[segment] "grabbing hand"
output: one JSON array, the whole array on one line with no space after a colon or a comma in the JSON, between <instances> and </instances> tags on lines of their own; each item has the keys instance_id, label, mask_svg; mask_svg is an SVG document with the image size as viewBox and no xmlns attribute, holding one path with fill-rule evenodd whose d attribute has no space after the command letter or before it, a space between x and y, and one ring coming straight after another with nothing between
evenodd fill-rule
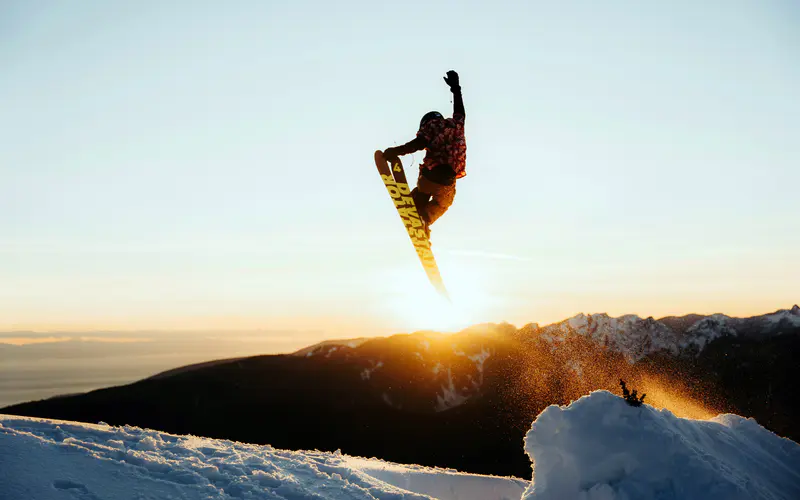
<instances>
[{"instance_id":1,"label":"grabbing hand","mask_svg":"<svg viewBox=\"0 0 800 500\"><path fill-rule=\"evenodd\" d=\"M385 159L391 163L394 163L393 159L394 160L398 160L398 156L396 152L396 148L390 147L383 151L384 160Z\"/></svg>"},{"instance_id":2,"label":"grabbing hand","mask_svg":"<svg viewBox=\"0 0 800 500\"><path fill-rule=\"evenodd\" d=\"M450 70L444 78L444 80L451 89L458 88L459 86L459 77L456 71Z\"/></svg>"}]
</instances>

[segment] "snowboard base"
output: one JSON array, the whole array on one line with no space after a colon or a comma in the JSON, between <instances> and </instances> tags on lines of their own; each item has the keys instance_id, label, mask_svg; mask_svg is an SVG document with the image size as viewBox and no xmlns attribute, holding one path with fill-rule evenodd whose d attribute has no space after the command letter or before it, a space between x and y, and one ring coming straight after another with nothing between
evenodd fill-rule
<instances>
[{"instance_id":1,"label":"snowboard base","mask_svg":"<svg viewBox=\"0 0 800 500\"><path fill-rule=\"evenodd\" d=\"M417 254L429 280L436 290L449 300L449 296L445 287L431 248L431 244L423 223L411 194L411 190L408 184L402 164L399 159L394 159L391 167L383 155L382 151L377 150L374 155L377 168L383 182L405 227Z\"/></svg>"}]
</instances>

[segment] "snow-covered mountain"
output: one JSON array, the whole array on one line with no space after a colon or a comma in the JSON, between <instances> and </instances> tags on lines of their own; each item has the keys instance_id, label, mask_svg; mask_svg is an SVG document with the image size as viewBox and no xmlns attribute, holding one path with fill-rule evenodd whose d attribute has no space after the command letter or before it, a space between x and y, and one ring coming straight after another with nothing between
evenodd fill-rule
<instances>
[{"instance_id":1,"label":"snow-covered mountain","mask_svg":"<svg viewBox=\"0 0 800 500\"><path fill-rule=\"evenodd\" d=\"M598 500L631 499L686 500L715 498L788 500L800 498L800 445L769 432L755 422L733 415L722 415L706 421L681 419L648 406L632 407L608 392L597 391L565 407L550 406L535 419L523 442L533 468L524 479L460 473L456 470L407 465L347 455L340 452L292 451L228 441L158 432L129 426L119 427L0 415L0 498L7 500L119 499L130 500L233 498L347 500L431 500L548 500L577 499ZM475 436L463 435L466 442Z\"/></svg>"},{"instance_id":2,"label":"snow-covered mountain","mask_svg":"<svg viewBox=\"0 0 800 500\"><path fill-rule=\"evenodd\" d=\"M623 354L631 363L661 351L674 355L687 354L699 355L706 346L718 338L729 337L763 338L788 333L796 333L800 326L800 307L795 305L790 309L784 309L765 315L748 318L734 318L721 314L706 316L693 315L682 318L666 318L658 321L651 317L644 319L634 315L627 315L615 318L602 314L580 314L559 323L540 328L535 324L529 325L523 329L552 342L563 342L573 336L581 336L606 349ZM691 321L680 321L687 318Z\"/></svg>"},{"instance_id":3,"label":"snow-covered mountain","mask_svg":"<svg viewBox=\"0 0 800 500\"><path fill-rule=\"evenodd\" d=\"M587 340L599 351L621 354L630 365L651 355L664 354L676 357L697 357L714 341L722 338L759 340L786 334L800 334L800 307L796 306L752 318L735 318L720 314L705 316L695 315L659 320L630 315L613 318L606 314L580 314L556 324L540 327L536 324L529 324L518 330L509 324L479 325L463 331L457 336L421 331L401 340L404 344L400 354L388 355L398 350L381 345L380 349L356 349L365 343L364 339L325 342L299 351L296 355L355 360L366 363L361 372L363 381L377 380L376 384L388 389L380 395L386 403L401 408L421 404L419 391L411 401L404 401L402 396L389 389L398 385L381 380L381 372L391 372L393 368L415 365L422 373L417 377L418 388L427 387L429 392L424 409L443 411L460 405L481 394L486 378L486 361L498 352L498 343L510 338L529 343L544 340L555 350L572 340ZM568 362L570 369L580 377L583 369L582 355L576 354ZM400 340L388 339L387 343L398 344Z\"/></svg>"},{"instance_id":4,"label":"snow-covered mountain","mask_svg":"<svg viewBox=\"0 0 800 500\"><path fill-rule=\"evenodd\" d=\"M604 314L579 315L549 326L496 324L479 325L455 334L420 332L377 338L325 342L288 355L258 356L198 364L169 371L133 384L3 408L0 412L90 422L104 421L117 425L129 424L181 434L195 434L294 449L337 450L400 462L449 467L480 473L521 475L529 463L517 444L532 419L551 403L564 404L596 389L615 390L621 377L648 392L648 401L668 409L698 407L693 416L729 411L753 418L771 430L793 439L800 439L800 404L793 391L800 381L800 308L796 307L752 318L734 318L722 315L671 317L658 320L630 315L614 318ZM468 444L461 438L465 433L475 436Z\"/></svg>"}]
</instances>

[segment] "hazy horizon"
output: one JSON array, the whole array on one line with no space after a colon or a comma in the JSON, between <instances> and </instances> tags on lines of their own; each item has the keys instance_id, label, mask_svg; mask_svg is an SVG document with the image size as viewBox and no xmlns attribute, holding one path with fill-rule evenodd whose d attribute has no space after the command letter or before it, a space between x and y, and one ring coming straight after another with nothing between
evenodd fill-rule
<instances>
[{"instance_id":1,"label":"hazy horizon","mask_svg":"<svg viewBox=\"0 0 800 500\"><path fill-rule=\"evenodd\" d=\"M21 335L31 335L32 340L36 338L61 337L76 340L88 340L124 342L128 340L135 341L161 335L241 335L253 338L278 336L277 339L290 339L302 342L302 339L319 339L319 341L330 339L333 332L324 329L312 330L283 330L259 328L238 329L232 328L198 329L101 329L92 330L80 329L0 330L0 344L9 344L8 339ZM518 323L507 321L497 321L477 322L456 327L434 329L446 333L453 333L469 327L486 323L508 323L518 328L533 323L544 325L557 323L581 314L591 315L598 314L608 314L611 318L632 314L643 318L652 317L658 320L668 317L680 317L692 315L708 316L718 314L740 318L764 315L780 310L788 310L800 303L793 304L766 310L756 310L751 314L734 314L723 311L693 311L676 314L652 314L632 312L613 314L606 311L578 311L558 319L543 321L532 319ZM351 331L352 335L345 335L340 338L380 336L410 333L421 329L385 329ZM104 336L119 337L106 339Z\"/></svg>"},{"instance_id":2,"label":"hazy horizon","mask_svg":"<svg viewBox=\"0 0 800 500\"><path fill-rule=\"evenodd\" d=\"M70 393L85 392L114 385L124 385L177 367L221 359L271 354L288 354L322 341L337 337L323 331L232 331L136 332L132 331L82 332L0 332L0 408L13 404ZM412 332L374 333L366 337L378 337ZM341 340L362 336L353 334L336 338ZM759 312L767 315L777 309ZM518 328L525 325L513 325Z\"/></svg>"},{"instance_id":3,"label":"hazy horizon","mask_svg":"<svg viewBox=\"0 0 800 500\"><path fill-rule=\"evenodd\" d=\"M122 331L118 332L0 332L0 408L17 403L131 383L178 367L215 360L273 354L288 354L325 340L335 337L324 331L287 331L223 331L145 332ZM409 332L374 333L366 337L384 337L391 334L414 333ZM759 312L759 314L768 314L789 307ZM361 336L355 335L336 337L341 340ZM513 325L518 328L525 325Z\"/></svg>"},{"instance_id":4,"label":"hazy horizon","mask_svg":"<svg viewBox=\"0 0 800 500\"><path fill-rule=\"evenodd\" d=\"M256 333L238 332L226 334L218 332L84 332L39 333L27 332L27 338L19 334L24 332L0 332L0 407L27 401L71 393L83 392L115 385L128 384L181 366L221 359L271 354L287 354L324 339L318 332L266 332Z\"/></svg>"}]
</instances>

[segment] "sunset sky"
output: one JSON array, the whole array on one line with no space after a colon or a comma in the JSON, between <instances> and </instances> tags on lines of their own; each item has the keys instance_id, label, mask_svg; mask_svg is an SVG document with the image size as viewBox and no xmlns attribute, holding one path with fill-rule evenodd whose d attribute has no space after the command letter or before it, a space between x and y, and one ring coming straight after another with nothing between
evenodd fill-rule
<instances>
[{"instance_id":1,"label":"sunset sky","mask_svg":"<svg viewBox=\"0 0 800 500\"><path fill-rule=\"evenodd\" d=\"M582 312L657 316L692 313L759 314L800 303L800 4L791 1L553 2L535 1L449 2L91 1L5 1L0 12L0 330L304 330L334 336L462 327L479 322L548 323ZM433 108L452 114L451 96L441 77L451 68L460 72L466 110L467 170L451 210L433 226L433 248L454 303L442 303L429 284L373 164L372 152L413 139L420 116ZM409 178L414 178L422 154L404 158Z\"/></svg>"}]
</instances>

